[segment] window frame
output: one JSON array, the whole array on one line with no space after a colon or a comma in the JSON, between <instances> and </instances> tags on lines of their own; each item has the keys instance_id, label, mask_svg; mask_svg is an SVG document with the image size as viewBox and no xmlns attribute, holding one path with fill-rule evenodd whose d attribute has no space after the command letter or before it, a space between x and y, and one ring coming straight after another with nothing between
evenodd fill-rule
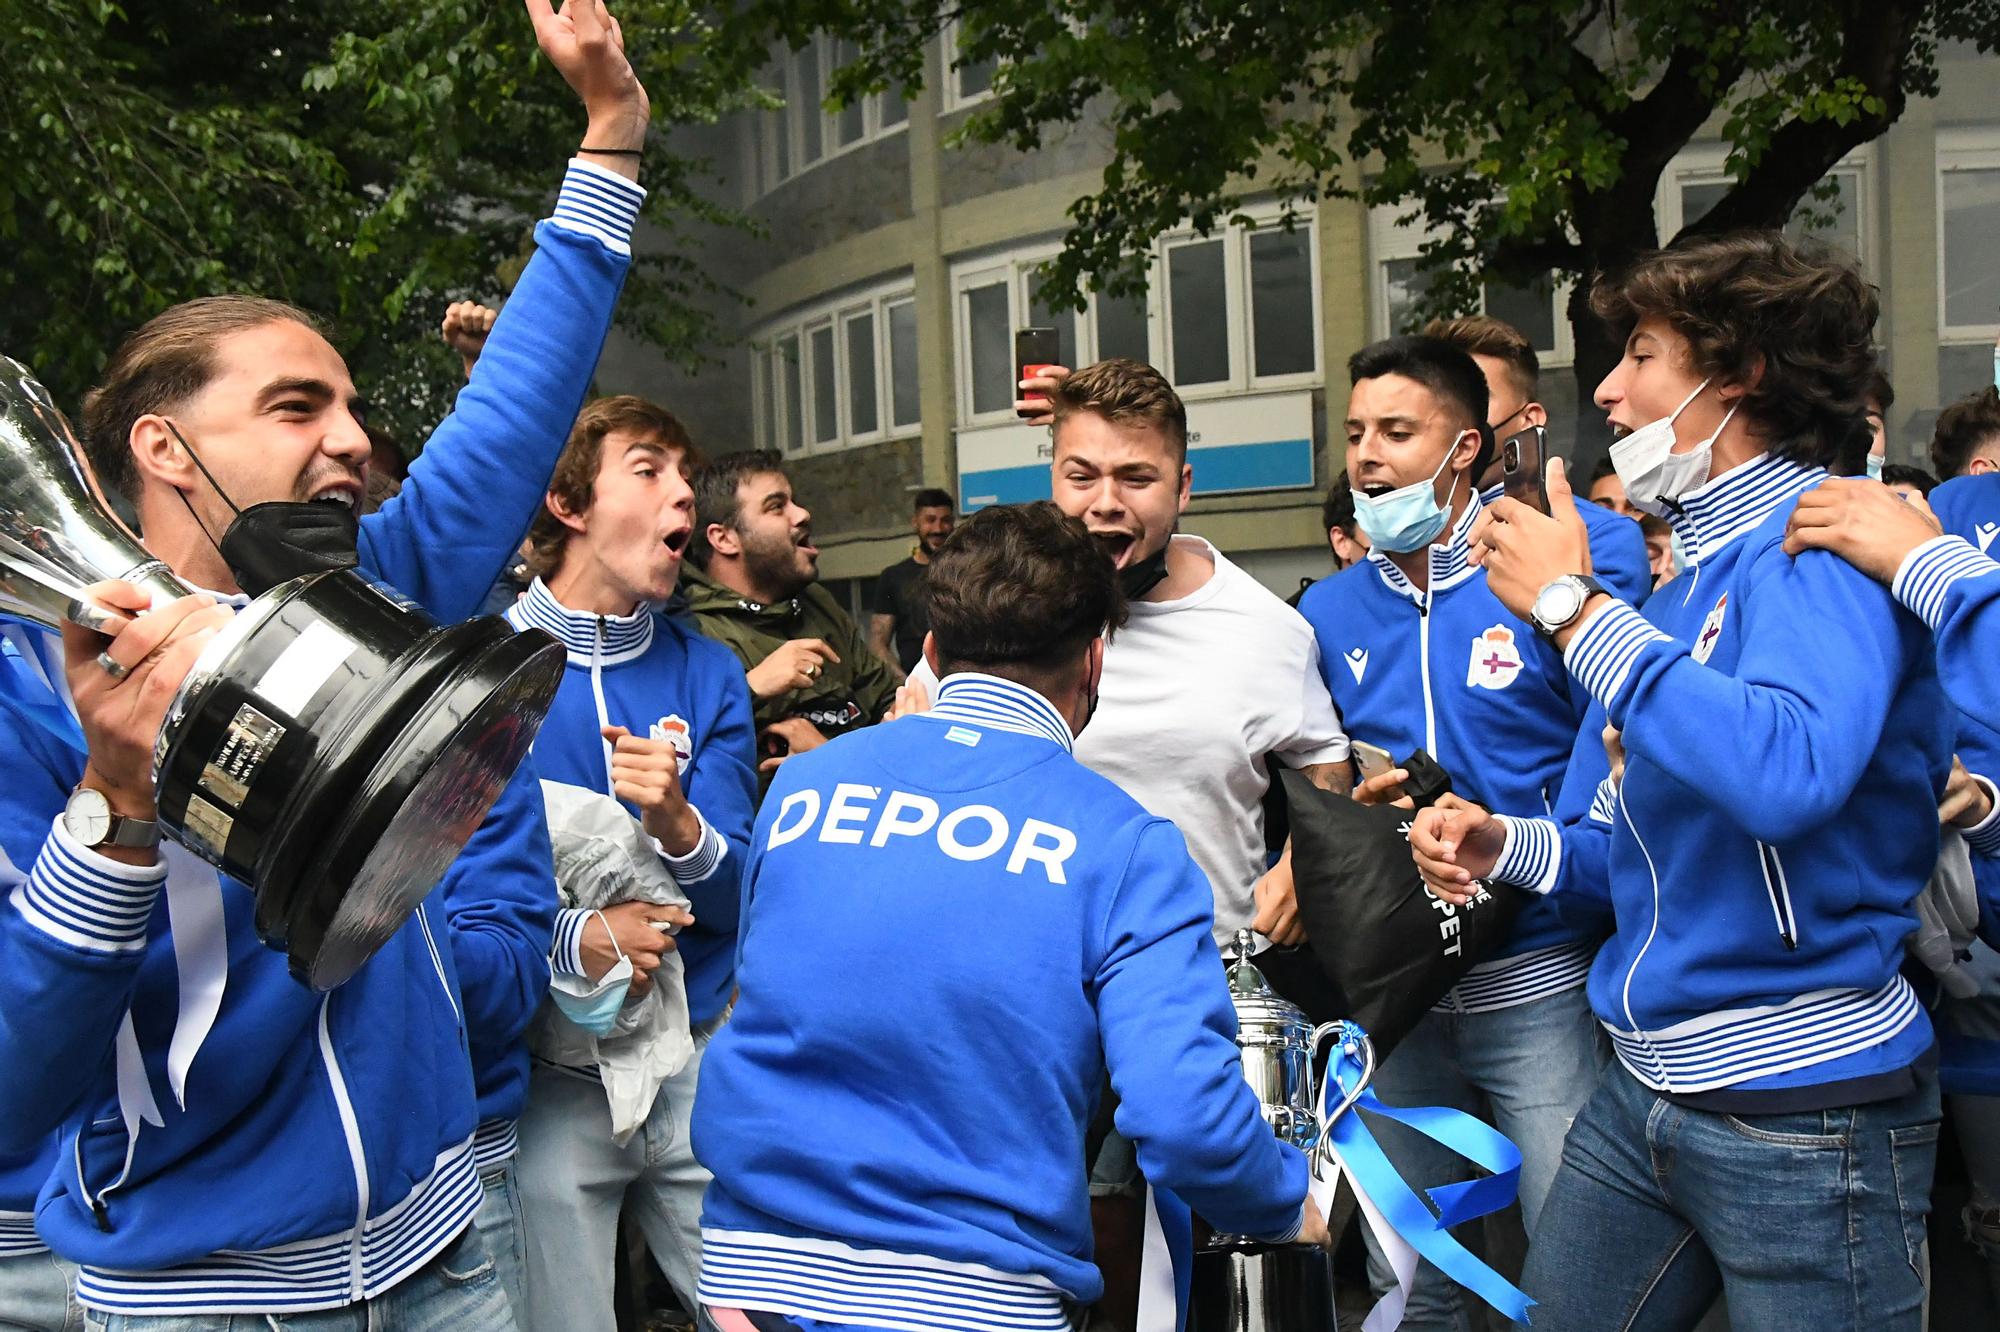
<instances>
[{"instance_id":1,"label":"window frame","mask_svg":"<svg viewBox=\"0 0 2000 1332\"><path fill-rule=\"evenodd\" d=\"M758 199L834 159L905 132L910 121L907 96L902 120L885 123L883 116L884 92L866 94L861 100L862 135L847 145L839 143L839 114L823 104L838 63L835 39L824 33L817 33L796 52L780 44L771 54L783 103L780 108L751 112L757 171ZM821 96L817 103L806 107L800 74L806 59L812 60ZM804 153L808 116L818 116L820 154L808 163ZM781 170L776 149L782 141L785 151Z\"/></svg>"},{"instance_id":2,"label":"window frame","mask_svg":"<svg viewBox=\"0 0 2000 1332\"><path fill-rule=\"evenodd\" d=\"M2000 170L2000 124L1941 129L1937 133L1934 176L1935 206L1936 321L1939 347L1987 343L2000 339L2000 309L1989 322L1978 324L1952 324L1948 322L1947 256L1945 242L1945 190L1947 174L1954 171Z\"/></svg>"},{"instance_id":3,"label":"window frame","mask_svg":"<svg viewBox=\"0 0 2000 1332\"><path fill-rule=\"evenodd\" d=\"M1726 168L1729 146L1718 141L1688 145L1671 160L1661 175L1655 201L1658 232L1663 243L1676 236L1685 224L1684 190L1690 186L1734 183ZM1874 182L1877 167L1874 142L1857 148L1829 167L1827 174L1847 174L1855 176L1855 212L1857 257L1865 274L1881 272L1876 251L1880 231Z\"/></svg>"},{"instance_id":4,"label":"window frame","mask_svg":"<svg viewBox=\"0 0 2000 1332\"><path fill-rule=\"evenodd\" d=\"M1420 259L1423 243L1436 231L1419 216L1408 222L1402 221L1407 205L1375 205L1369 209L1369 325L1375 340L1395 335L1390 319L1390 286L1388 269L1391 262ZM1575 342L1567 305L1575 282L1570 275L1556 274L1551 293L1553 347L1535 349L1540 364L1544 370L1568 368L1574 365ZM1486 307L1485 284L1481 282L1479 312L1484 313Z\"/></svg>"},{"instance_id":5,"label":"window frame","mask_svg":"<svg viewBox=\"0 0 2000 1332\"><path fill-rule=\"evenodd\" d=\"M1301 210L1294 230L1305 237L1309 268L1312 369L1262 377L1255 373L1249 236L1275 230L1281 207L1268 204L1238 210L1259 226L1218 225L1205 237L1192 228L1176 229L1155 239L1150 258L1144 317L1151 360L1169 378L1184 401L1193 402L1244 394L1318 388L1325 382L1320 249L1312 209ZM1171 304L1167 266L1168 251L1183 245L1220 240L1223 244L1225 321L1231 372L1225 380L1182 386L1173 367ZM1027 326L1034 269L1061 250L1059 238L1044 238L959 259L951 267L952 318L957 366L956 424L961 430L1010 423L1016 419L1011 409L974 413L970 323L965 317L964 292L1003 281L1008 292L1010 329ZM1075 358L1083 365L1099 359L1098 293L1089 292L1077 317Z\"/></svg>"},{"instance_id":6,"label":"window frame","mask_svg":"<svg viewBox=\"0 0 2000 1332\"><path fill-rule=\"evenodd\" d=\"M752 362L752 428L755 447L775 450L787 458L836 452L920 434L921 422L895 425L888 311L895 306L915 303L914 275L906 273L796 307L755 327L747 338ZM850 322L865 315L871 318L875 364L870 386L875 398L877 428L864 432L853 430L852 371L847 333ZM813 333L832 330L835 433L831 439L817 439L814 416L817 375L810 346ZM796 450L787 448L784 434L790 410L777 350L788 338L796 339L799 357L801 444Z\"/></svg>"},{"instance_id":7,"label":"window frame","mask_svg":"<svg viewBox=\"0 0 2000 1332\"><path fill-rule=\"evenodd\" d=\"M995 95L989 82L988 89L968 95L960 93L958 60L960 49L961 21L955 17L948 20L941 31L940 44L942 75L940 82L941 100L941 114L949 114L976 106L992 99Z\"/></svg>"}]
</instances>

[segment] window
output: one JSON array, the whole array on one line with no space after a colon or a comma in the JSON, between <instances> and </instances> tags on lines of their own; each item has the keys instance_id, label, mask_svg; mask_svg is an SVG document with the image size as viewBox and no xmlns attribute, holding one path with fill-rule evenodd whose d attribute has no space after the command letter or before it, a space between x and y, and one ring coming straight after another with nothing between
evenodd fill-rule
<instances>
[{"instance_id":1,"label":"window","mask_svg":"<svg viewBox=\"0 0 2000 1332\"><path fill-rule=\"evenodd\" d=\"M1873 147L1864 147L1835 165L1826 178L1831 184L1826 198L1810 192L1794 211L1784 231L1795 240L1817 239L1857 260L1865 270L1871 267L1870 238L1872 234L1868 191ZM1727 148L1717 142L1689 147L1677 156L1663 174L1655 206L1659 235L1663 243L1708 213L1735 184L1726 169Z\"/></svg>"},{"instance_id":2,"label":"window","mask_svg":"<svg viewBox=\"0 0 2000 1332\"><path fill-rule=\"evenodd\" d=\"M824 103L834 72L859 58L859 48L854 43L817 36L798 52L781 48L765 71L766 84L782 96L786 105L777 110L754 113L759 192L769 192L785 181L829 158L904 130L908 116L906 100L898 90L866 95L852 104L829 110Z\"/></svg>"},{"instance_id":3,"label":"window","mask_svg":"<svg viewBox=\"0 0 2000 1332\"><path fill-rule=\"evenodd\" d=\"M1940 321L1946 340L1965 335L1990 341L2000 323L2000 126L1983 131L1947 132L1939 135L1939 213Z\"/></svg>"},{"instance_id":4,"label":"window","mask_svg":"<svg viewBox=\"0 0 2000 1332\"><path fill-rule=\"evenodd\" d=\"M889 323L889 362L891 381L891 422L894 427L916 427L921 415L917 343L917 321L914 301L906 299L887 305L886 310Z\"/></svg>"},{"instance_id":5,"label":"window","mask_svg":"<svg viewBox=\"0 0 2000 1332\"><path fill-rule=\"evenodd\" d=\"M1435 275L1419 268L1418 255L1428 233L1420 220L1400 221L1397 206L1378 206L1370 211L1370 238L1375 274L1372 327L1376 338L1414 332L1425 322L1418 315L1419 304L1429 292ZM1480 311L1516 326L1531 340L1544 367L1570 365L1573 360L1573 339L1565 309L1570 283L1546 274L1522 288L1491 279L1481 285Z\"/></svg>"},{"instance_id":6,"label":"window","mask_svg":"<svg viewBox=\"0 0 2000 1332\"><path fill-rule=\"evenodd\" d=\"M885 417L900 431L918 425L915 310L907 276L894 283L834 298L793 312L765 326L752 335L752 426L757 447L793 454L842 448L888 438Z\"/></svg>"},{"instance_id":7,"label":"window","mask_svg":"<svg viewBox=\"0 0 2000 1332\"><path fill-rule=\"evenodd\" d=\"M975 104L990 97L998 62L990 58L968 63L960 63L962 30L959 20L953 19L944 28L941 44L945 74L943 105L945 111L950 112Z\"/></svg>"},{"instance_id":8,"label":"window","mask_svg":"<svg viewBox=\"0 0 2000 1332\"><path fill-rule=\"evenodd\" d=\"M1939 387L1941 401L1949 402L1983 388L1994 380L1994 340L2000 336L2000 124L1940 131L1937 144Z\"/></svg>"},{"instance_id":9,"label":"window","mask_svg":"<svg viewBox=\"0 0 2000 1332\"><path fill-rule=\"evenodd\" d=\"M844 318L848 393L848 412L847 433L852 436L873 434L879 428L879 403L877 391L877 360L874 310L870 308Z\"/></svg>"},{"instance_id":10,"label":"window","mask_svg":"<svg viewBox=\"0 0 2000 1332\"><path fill-rule=\"evenodd\" d=\"M1088 293L1083 311L1056 310L1043 296L1035 269L1057 251L1049 243L955 265L953 279L960 379L959 420L964 425L1011 422L1016 383L1012 333L1023 326L1055 327L1064 362L1072 367L1118 355L1158 365L1184 396L1197 399L1268 388L1313 386L1318 383L1320 350L1316 246L1309 212L1289 234L1272 225L1226 227L1207 237L1189 234L1164 237L1154 255L1153 280L1146 291L1125 298Z\"/></svg>"}]
</instances>

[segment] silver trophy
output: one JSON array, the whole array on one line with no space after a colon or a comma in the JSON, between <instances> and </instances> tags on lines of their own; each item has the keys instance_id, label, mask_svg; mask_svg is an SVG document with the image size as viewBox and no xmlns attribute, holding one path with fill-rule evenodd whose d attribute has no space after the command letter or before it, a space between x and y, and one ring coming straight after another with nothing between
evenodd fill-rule
<instances>
[{"instance_id":1,"label":"silver trophy","mask_svg":"<svg viewBox=\"0 0 2000 1332\"><path fill-rule=\"evenodd\" d=\"M153 755L156 802L165 834L254 890L259 935L288 954L295 977L326 990L351 976L404 922L468 841L523 757L560 681L565 655L553 638L488 617L441 629L405 599L348 569L302 574L255 597L205 649L171 703ZM192 592L110 512L64 415L25 366L0 356L0 612L58 629L65 621L98 630L119 617L88 600L87 585L119 578L150 594L156 606Z\"/></svg>"},{"instance_id":2,"label":"silver trophy","mask_svg":"<svg viewBox=\"0 0 2000 1332\"><path fill-rule=\"evenodd\" d=\"M1196 1245L1189 1332L1335 1332L1332 1274L1326 1252L1311 1244L1277 1245L1215 1232ZM1227 974L1239 1028L1237 1037L1245 1078L1258 1096L1265 1120L1279 1138L1317 1156L1330 1123L1321 1123L1315 1063L1344 1030L1339 1022L1314 1026L1298 1007L1276 993L1251 959L1253 932L1241 928L1235 938L1236 956ZM1343 1179L1327 1222L1336 1233L1345 1227L1356 1205L1351 1188ZM1373 1072L1373 1055L1364 1038L1362 1082L1330 1108L1329 1117L1336 1118L1353 1104Z\"/></svg>"}]
</instances>

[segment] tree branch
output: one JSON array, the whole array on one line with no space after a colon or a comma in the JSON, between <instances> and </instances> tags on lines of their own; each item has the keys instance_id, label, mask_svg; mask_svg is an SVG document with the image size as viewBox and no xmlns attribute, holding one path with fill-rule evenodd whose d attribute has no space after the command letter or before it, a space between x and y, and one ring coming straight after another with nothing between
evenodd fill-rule
<instances>
[{"instance_id":1,"label":"tree branch","mask_svg":"<svg viewBox=\"0 0 2000 1332\"><path fill-rule=\"evenodd\" d=\"M1859 0L1846 16L1842 49L1834 77L1855 79L1882 108L1873 113L1859 111L1843 123L1828 116L1808 121L1795 117L1780 127L1754 166L1697 223L1683 229L1683 234L1713 234L1746 227L1782 226L1807 193L1838 161L1859 146L1878 137L1902 114L1907 100L1903 85L1903 70L1927 4L1922 0Z\"/></svg>"}]
</instances>

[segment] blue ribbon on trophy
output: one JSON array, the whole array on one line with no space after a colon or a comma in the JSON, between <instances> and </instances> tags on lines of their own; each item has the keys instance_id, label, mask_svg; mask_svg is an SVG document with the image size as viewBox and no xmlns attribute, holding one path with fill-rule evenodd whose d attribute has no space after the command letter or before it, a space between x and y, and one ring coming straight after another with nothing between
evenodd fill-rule
<instances>
[{"instance_id":1,"label":"blue ribbon on trophy","mask_svg":"<svg viewBox=\"0 0 2000 1332\"><path fill-rule=\"evenodd\" d=\"M1373 1071L1372 1047L1359 1025L1344 1022L1320 1088L1319 1111L1323 1132L1313 1152L1314 1195L1323 1213L1329 1212L1342 1173L1351 1181L1361 1210L1397 1277L1397 1286L1382 1297L1363 1324L1363 1332L1392 1332L1400 1323L1419 1256L1513 1321L1524 1323L1534 1301L1457 1241L1448 1229L1502 1209L1516 1200L1521 1160L1519 1149L1501 1133L1468 1113L1440 1107L1402 1109L1384 1105L1366 1088ZM1375 1140L1357 1110L1401 1122L1487 1170L1485 1177L1427 1190L1436 1213L1406 1183Z\"/></svg>"}]
</instances>

